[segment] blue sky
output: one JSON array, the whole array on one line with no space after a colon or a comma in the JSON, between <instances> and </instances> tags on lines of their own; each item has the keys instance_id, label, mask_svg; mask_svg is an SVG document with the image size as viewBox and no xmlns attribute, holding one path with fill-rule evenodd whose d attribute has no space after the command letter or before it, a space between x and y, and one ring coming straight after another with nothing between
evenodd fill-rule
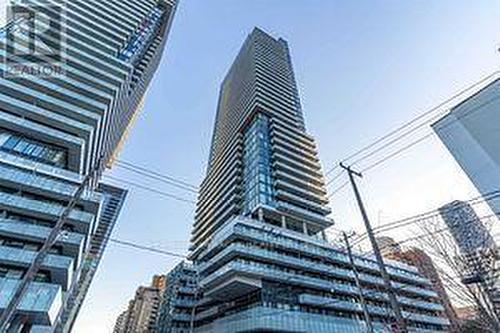
<instances>
[{"instance_id":1,"label":"blue sky","mask_svg":"<svg viewBox=\"0 0 500 333\"><path fill-rule=\"evenodd\" d=\"M128 138L119 158L197 184L202 180L208 154L220 83L247 34L257 25L275 36L287 39L290 46L308 130L318 141L320 157L326 169L353 151L443 100L457 91L500 68L500 53L496 51L500 43L500 5L499 1L429 1L239 0L182 0L178 9L161 66L149 90L145 106ZM403 155L368 174L360 184L375 225L435 208L453 199L467 199L478 194L436 137L431 138ZM110 243L76 324L75 332L110 333L116 317L123 310L139 285L148 283L153 274L167 272L178 260ZM114 233L114 237L183 253L188 245L193 215L193 205L166 199L154 194L131 188L128 200ZM331 204L338 227L362 230L359 215L353 204L351 191L347 188L333 196ZM195 200L191 194L135 176L115 167L111 174L126 179L143 182L152 187ZM402 232L393 236L403 239L408 233Z\"/></svg>"}]
</instances>

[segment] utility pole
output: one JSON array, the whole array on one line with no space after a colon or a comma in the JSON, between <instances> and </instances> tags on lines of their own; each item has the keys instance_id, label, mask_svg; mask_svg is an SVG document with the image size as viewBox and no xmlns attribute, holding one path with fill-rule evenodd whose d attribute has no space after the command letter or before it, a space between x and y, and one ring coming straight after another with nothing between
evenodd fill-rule
<instances>
[{"instance_id":1,"label":"utility pole","mask_svg":"<svg viewBox=\"0 0 500 333\"><path fill-rule=\"evenodd\" d=\"M408 332L407 326L404 317L403 319L401 308L397 300L396 293L392 285L378 245L375 238L369 219L356 183L354 177L355 176L362 178L362 174L353 170L342 163L340 163L340 167L344 169L348 172L349 179L353 189L365 226L368 236L380 270L383 281L389 297L390 303L396 319L396 323L400 332L404 333Z\"/></svg>"},{"instance_id":2,"label":"utility pole","mask_svg":"<svg viewBox=\"0 0 500 333\"><path fill-rule=\"evenodd\" d=\"M25 293L29 286L29 284L33 282L36 275L42 266L52 247L58 240L62 232L67 219L85 190L92 182L95 175L99 174L101 162L98 162L96 168L87 175L84 178L82 182L72 196L68 204L63 210L56 223L56 224L49 234L42 247L37 253L34 259L18 286L9 303L0 317L0 332L7 332L17 309Z\"/></svg>"},{"instance_id":3,"label":"utility pole","mask_svg":"<svg viewBox=\"0 0 500 333\"><path fill-rule=\"evenodd\" d=\"M364 296L363 290L360 282L358 272L353 257L348 235L343 231L343 236L349 258L353 271L356 284L360 296L359 298L363 311L367 328L367 333L374 333L372 322L368 310Z\"/></svg>"}]
</instances>

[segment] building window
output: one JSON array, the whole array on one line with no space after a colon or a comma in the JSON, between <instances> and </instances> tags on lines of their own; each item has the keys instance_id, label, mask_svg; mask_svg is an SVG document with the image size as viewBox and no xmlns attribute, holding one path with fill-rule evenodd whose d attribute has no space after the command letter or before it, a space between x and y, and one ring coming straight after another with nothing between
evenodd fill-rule
<instances>
[{"instance_id":1,"label":"building window","mask_svg":"<svg viewBox=\"0 0 500 333\"><path fill-rule=\"evenodd\" d=\"M31 224L35 225L49 228L53 228L56 222L57 221L52 221L28 216L20 214L14 213L5 210L0 212L0 219L5 219L17 221L23 223ZM67 223L63 226L63 230L70 232L75 232L75 226L69 223ZM1 188L0 191L1 193Z\"/></svg>"},{"instance_id":2,"label":"building window","mask_svg":"<svg viewBox=\"0 0 500 333\"><path fill-rule=\"evenodd\" d=\"M39 243L25 240L21 240L8 237L0 236L0 246L2 246L28 251L36 252L40 250L43 244ZM63 251L62 246L56 245L51 247L48 253L55 255L62 255Z\"/></svg>"},{"instance_id":3,"label":"building window","mask_svg":"<svg viewBox=\"0 0 500 333\"><path fill-rule=\"evenodd\" d=\"M273 182L271 164L271 145L270 140L269 117L259 113L254 118L244 135L244 153L243 157L244 173L243 177L244 189L244 214L252 214L254 210L259 204L272 205L274 200L273 197Z\"/></svg>"},{"instance_id":4,"label":"building window","mask_svg":"<svg viewBox=\"0 0 500 333\"><path fill-rule=\"evenodd\" d=\"M161 19L165 12L161 6L155 6L144 19L143 21L124 47L118 54L118 58L122 60L134 63L144 52L150 44L161 24Z\"/></svg>"},{"instance_id":5,"label":"building window","mask_svg":"<svg viewBox=\"0 0 500 333\"><path fill-rule=\"evenodd\" d=\"M0 150L24 157L32 160L53 166L63 168L67 168L67 151L66 149L25 137L20 134L16 133L0 128Z\"/></svg>"},{"instance_id":6,"label":"building window","mask_svg":"<svg viewBox=\"0 0 500 333\"><path fill-rule=\"evenodd\" d=\"M52 282L51 273L47 271L42 271L37 273L34 279L35 282L44 283L48 283Z\"/></svg>"},{"instance_id":7,"label":"building window","mask_svg":"<svg viewBox=\"0 0 500 333\"><path fill-rule=\"evenodd\" d=\"M0 265L0 278L12 279L16 279L17 280L22 278L24 274L24 270L23 269L10 266L6 265Z\"/></svg>"}]
</instances>

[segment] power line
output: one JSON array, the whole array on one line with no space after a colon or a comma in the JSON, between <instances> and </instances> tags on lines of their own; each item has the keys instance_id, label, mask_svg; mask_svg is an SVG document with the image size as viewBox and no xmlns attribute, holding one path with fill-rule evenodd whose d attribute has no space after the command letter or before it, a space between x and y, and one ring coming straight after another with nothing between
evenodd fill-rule
<instances>
[{"instance_id":1,"label":"power line","mask_svg":"<svg viewBox=\"0 0 500 333\"><path fill-rule=\"evenodd\" d=\"M116 165L121 168L127 169L127 170L142 174L146 173L148 177L153 177L156 179L162 179L166 182L173 184L177 184L174 186L180 186L184 188L188 189L192 191L198 192L198 187L185 181L179 179L179 178L175 177L138 165L134 163L122 160L115 160Z\"/></svg>"},{"instance_id":2,"label":"power line","mask_svg":"<svg viewBox=\"0 0 500 333\"><path fill-rule=\"evenodd\" d=\"M118 167L121 168L128 170L142 176L153 179L178 188L186 191L194 193L198 193L198 191L189 186L183 185L185 184L178 183L169 179L165 178L165 176L159 176L150 172L146 172L136 168L125 165L117 164Z\"/></svg>"},{"instance_id":3,"label":"power line","mask_svg":"<svg viewBox=\"0 0 500 333\"><path fill-rule=\"evenodd\" d=\"M422 137L415 141L405 146L385 157L381 159L367 167L363 169L362 168L362 172L365 172L375 168L379 166L389 160L397 156L424 141L434 135L434 133L430 133Z\"/></svg>"},{"instance_id":4,"label":"power line","mask_svg":"<svg viewBox=\"0 0 500 333\"><path fill-rule=\"evenodd\" d=\"M329 185L331 184L335 181L343 176L344 172L342 171L340 171L337 175L331 178L325 185L327 187L331 186ZM329 175L327 174L324 176L326 177Z\"/></svg>"},{"instance_id":5,"label":"power line","mask_svg":"<svg viewBox=\"0 0 500 333\"><path fill-rule=\"evenodd\" d=\"M385 145L378 148L364 155L352 162L352 165L355 165L374 155L392 145L396 143L402 139L413 133L415 131L408 131L390 141ZM415 130L422 128L428 125L428 123L423 123L418 126ZM437 119L445 115L443 114L439 114L438 117L433 118L433 119Z\"/></svg>"},{"instance_id":6,"label":"power line","mask_svg":"<svg viewBox=\"0 0 500 333\"><path fill-rule=\"evenodd\" d=\"M329 169L325 172L325 177L327 177L333 172L339 168L339 166L337 165L335 165Z\"/></svg>"},{"instance_id":7,"label":"power line","mask_svg":"<svg viewBox=\"0 0 500 333\"><path fill-rule=\"evenodd\" d=\"M349 181L345 181L344 183L336 188L329 194L327 198L330 198L337 194L339 192L346 187L349 183Z\"/></svg>"},{"instance_id":8,"label":"power line","mask_svg":"<svg viewBox=\"0 0 500 333\"><path fill-rule=\"evenodd\" d=\"M187 259L187 256L185 255L173 252L160 249L156 247L153 247L139 244L134 242L122 240L114 238L109 238L109 241L120 245L140 250L154 253L183 259Z\"/></svg>"},{"instance_id":9,"label":"power line","mask_svg":"<svg viewBox=\"0 0 500 333\"><path fill-rule=\"evenodd\" d=\"M422 239L449 231L449 227L444 227L442 228L430 233L426 233L421 235L408 238L405 239L397 242L398 244L399 245L418 240ZM481 221L495 217L497 217L497 214L491 214L482 217L478 217L478 219L474 219L467 221L464 222L464 225L467 225L472 224L477 222L477 220ZM367 255L371 255L371 251L364 254ZM423 221L418 221L421 222Z\"/></svg>"},{"instance_id":10,"label":"power line","mask_svg":"<svg viewBox=\"0 0 500 333\"><path fill-rule=\"evenodd\" d=\"M390 154L378 160L377 161L361 170L361 173L364 173L377 167L381 165L387 161L396 157L400 155L404 152L410 149L434 135L432 132L418 139ZM329 199L333 196L346 186L347 186L348 182L345 182L331 193L328 197Z\"/></svg>"},{"instance_id":11,"label":"power line","mask_svg":"<svg viewBox=\"0 0 500 333\"><path fill-rule=\"evenodd\" d=\"M384 229L396 225L400 226L399 223L404 222L418 218L430 218L435 217L440 215L440 209L435 209L412 217L378 226L378 227L374 228L375 230ZM500 190L495 190L497 191L492 191L488 193L483 196L481 195L462 202L466 203L472 206L478 204L482 203L487 202L496 198L500 197ZM449 208L442 210L445 212L453 212L461 209L461 207L455 207L453 208ZM406 223L403 225L407 225Z\"/></svg>"},{"instance_id":12,"label":"power line","mask_svg":"<svg viewBox=\"0 0 500 333\"><path fill-rule=\"evenodd\" d=\"M457 92L442 102L400 126L386 134L376 139L371 143L359 149L342 160L343 164L354 158L384 142L398 133L408 128L419 121L431 115L453 101L466 93L499 75L500 71L495 71L478 81ZM405 137L409 134L422 127L424 124L429 123L429 119L420 124L399 137ZM338 169L338 165L335 165L327 171L326 175L330 174L334 171ZM393 141L398 141L394 139Z\"/></svg>"},{"instance_id":13,"label":"power line","mask_svg":"<svg viewBox=\"0 0 500 333\"><path fill-rule=\"evenodd\" d=\"M434 209L436 210L429 211L410 217L395 221L374 228L375 235L381 232L386 232L423 221L440 216L440 212L439 209ZM500 197L500 191L499 190L488 193L484 196L475 197L463 202L469 204L474 205L490 201L499 197ZM362 233L358 238L354 240L352 246L358 245L362 241L366 238L366 233ZM461 208L454 208L446 211L453 211L458 210Z\"/></svg>"},{"instance_id":14,"label":"power line","mask_svg":"<svg viewBox=\"0 0 500 333\"><path fill-rule=\"evenodd\" d=\"M105 178L121 183L141 189L147 191L154 193L167 198L187 203L192 204L196 204L196 202L192 200L188 199L166 192L156 189L150 187L139 183L115 177L114 176L104 175L104 179Z\"/></svg>"},{"instance_id":15,"label":"power line","mask_svg":"<svg viewBox=\"0 0 500 333\"><path fill-rule=\"evenodd\" d=\"M381 165L387 161L396 157L400 155L404 152L412 148L431 137L436 133L431 132L412 142L376 161L372 164L368 166L361 170L361 172L365 172L373 169ZM468 117L474 114L483 108L484 106L489 104L496 100L500 99L500 96L496 96L477 106L461 116L458 116L454 119L445 124L439 128L441 130L450 126L454 123L466 117ZM337 193L339 189L337 189L327 197L330 198ZM389 145L385 145L381 147L380 146L379 151L389 147ZM361 162L360 158L357 163ZM342 185L341 189L346 185Z\"/></svg>"},{"instance_id":16,"label":"power line","mask_svg":"<svg viewBox=\"0 0 500 333\"><path fill-rule=\"evenodd\" d=\"M386 161L417 145L418 144L431 137L435 134L432 130L431 132L424 136L420 138L401 148L395 152L383 158L371 165L362 170L365 171L372 169L380 165ZM439 128L441 130L447 128L456 122L462 119L470 116L474 114L480 110L485 106L499 99L500 99L500 96L496 96L492 98L477 106L461 116L458 116L454 119L445 124ZM363 160L359 159L357 163ZM386 147L390 146L388 144Z\"/></svg>"}]
</instances>

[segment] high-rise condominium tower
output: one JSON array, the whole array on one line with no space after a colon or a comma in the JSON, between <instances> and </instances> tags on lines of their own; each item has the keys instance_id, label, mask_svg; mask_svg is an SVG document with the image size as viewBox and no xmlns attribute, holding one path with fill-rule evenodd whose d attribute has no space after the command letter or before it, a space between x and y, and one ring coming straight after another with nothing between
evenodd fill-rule
<instances>
[{"instance_id":1,"label":"high-rise condominium tower","mask_svg":"<svg viewBox=\"0 0 500 333\"><path fill-rule=\"evenodd\" d=\"M0 32L0 168L0 311L4 311L34 257L85 176L110 164L140 106L146 90L159 62L175 8L173 0L26 0L13 3L10 11L13 15ZM101 184L94 190L85 191L68 218L63 236L59 238L37 276L24 295L9 328L13 332L70 331L94 275L126 194L124 190ZM57 54L58 74L36 70L41 62L49 64L57 58L47 55L46 49L64 51ZM20 65L25 70L12 73L12 69ZM33 66L24 65L28 60Z\"/></svg>"},{"instance_id":2,"label":"high-rise condominium tower","mask_svg":"<svg viewBox=\"0 0 500 333\"><path fill-rule=\"evenodd\" d=\"M163 295L161 307L158 315L158 319L156 333L174 333L189 332L193 323L194 307L197 297L197 280L196 271L192 265L186 262L182 262L173 269L167 274L167 284Z\"/></svg>"},{"instance_id":3,"label":"high-rise condominium tower","mask_svg":"<svg viewBox=\"0 0 500 333\"><path fill-rule=\"evenodd\" d=\"M439 208L440 214L450 231L462 254L468 254L483 249L490 249L494 247L495 243L493 238L488 230L477 215L471 205L465 202L456 200Z\"/></svg>"},{"instance_id":4,"label":"high-rise condominium tower","mask_svg":"<svg viewBox=\"0 0 500 333\"><path fill-rule=\"evenodd\" d=\"M493 272L496 253L496 245L494 240L489 231L475 212L471 205L465 202L457 200L443 206L439 210L442 217L455 241L459 251L459 255L462 272L462 281L467 284L481 282Z\"/></svg>"},{"instance_id":5,"label":"high-rise condominium tower","mask_svg":"<svg viewBox=\"0 0 500 333\"><path fill-rule=\"evenodd\" d=\"M137 290L134 298L129 303L128 309L120 314L116 321L113 333L154 333L158 331L157 328L158 312L164 290L166 286L166 277L161 275L155 275L150 286L140 286Z\"/></svg>"},{"instance_id":6,"label":"high-rise condominium tower","mask_svg":"<svg viewBox=\"0 0 500 333\"><path fill-rule=\"evenodd\" d=\"M359 332L366 330L351 265L345 251L328 243L324 238L324 231L334 222L326 216L330 213L322 173L314 140L306 131L287 43L282 39L276 39L256 28L248 37L222 84L207 172L201 187L192 237L191 259L195 262L199 290L188 298L191 303L201 297L192 311L184 310L183 314L192 313L191 322L197 332ZM436 292L431 289L431 283L413 267L391 261L388 269L409 326L419 332L445 331L449 323L442 315L443 307L439 303ZM369 258L356 257L356 261L375 328L381 331L390 331L394 321L376 262ZM182 328L170 329L164 332L181 332Z\"/></svg>"}]
</instances>

